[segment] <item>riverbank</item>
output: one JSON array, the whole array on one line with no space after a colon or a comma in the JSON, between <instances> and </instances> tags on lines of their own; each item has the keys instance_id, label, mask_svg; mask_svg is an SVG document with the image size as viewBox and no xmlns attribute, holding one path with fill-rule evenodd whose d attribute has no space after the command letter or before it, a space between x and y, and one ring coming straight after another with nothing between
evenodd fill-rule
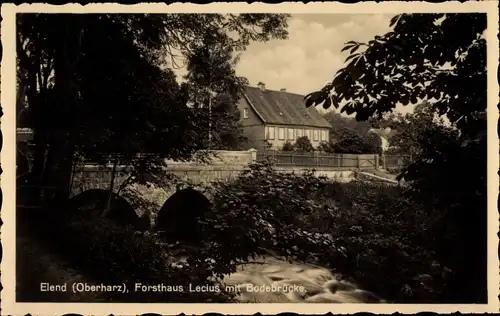
<instances>
[{"instance_id":1,"label":"riverbank","mask_svg":"<svg viewBox=\"0 0 500 316\"><path fill-rule=\"evenodd\" d=\"M36 234L29 233L23 225L18 225L16 241L16 300L19 302L103 302L107 300L95 292L86 291L74 293L69 289L63 292L49 291L42 289L43 284L57 285L70 284L97 284L84 276L59 254L50 249Z\"/></svg>"}]
</instances>

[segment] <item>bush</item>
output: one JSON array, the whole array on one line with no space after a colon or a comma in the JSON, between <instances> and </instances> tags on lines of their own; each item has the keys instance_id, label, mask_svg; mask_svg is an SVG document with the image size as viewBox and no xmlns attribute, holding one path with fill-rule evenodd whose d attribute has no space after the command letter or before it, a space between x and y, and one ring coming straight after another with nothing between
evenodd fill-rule
<instances>
[{"instance_id":1,"label":"bush","mask_svg":"<svg viewBox=\"0 0 500 316\"><path fill-rule=\"evenodd\" d=\"M333 153L333 146L331 142L321 141L317 149L318 150L321 152L328 153Z\"/></svg>"},{"instance_id":2,"label":"bush","mask_svg":"<svg viewBox=\"0 0 500 316\"><path fill-rule=\"evenodd\" d=\"M23 221L22 225L29 225L31 233L36 233L35 237L40 239L89 279L96 284L126 284L130 293L105 292L102 300L117 302L222 302L230 300L231 296L223 291L219 293L207 292L191 293L187 291L188 284L197 285L214 285L212 261L208 252L201 249L184 248L180 245L180 250L163 244L157 236L148 232L140 232L129 226L124 227L106 219L95 221L81 217L61 218L54 213L48 212L44 215L38 214L36 222ZM158 292L134 292L134 283L141 283L147 285L155 285L160 284L183 287L184 291ZM184 257L183 263L178 261L178 256ZM42 217L43 225L39 224Z\"/></svg>"},{"instance_id":3,"label":"bush","mask_svg":"<svg viewBox=\"0 0 500 316\"><path fill-rule=\"evenodd\" d=\"M293 151L294 149L293 143L292 145L291 143L287 141L287 142L284 143L282 149L282 151Z\"/></svg>"},{"instance_id":4,"label":"bush","mask_svg":"<svg viewBox=\"0 0 500 316\"><path fill-rule=\"evenodd\" d=\"M326 247L331 251L335 251L329 236L314 235L309 231L304 230L307 218L312 214L320 211L322 206L314 201L312 193L316 192L324 183L324 179L314 177L311 172L304 175L276 173L268 162L262 162L253 165L233 182L216 182L209 192L213 198L213 210L206 215L206 226L205 230L206 238L214 241L217 251L222 257L216 259L220 262L226 262L245 261L250 257L260 254L268 250L273 250L291 259L300 259L304 260L316 252L322 251Z\"/></svg>"},{"instance_id":5,"label":"bush","mask_svg":"<svg viewBox=\"0 0 500 316\"><path fill-rule=\"evenodd\" d=\"M312 152L315 150L314 149L309 138L307 136L297 137L295 144L293 145L293 149L294 151L306 153L307 152Z\"/></svg>"},{"instance_id":6,"label":"bush","mask_svg":"<svg viewBox=\"0 0 500 316\"><path fill-rule=\"evenodd\" d=\"M436 255L428 237L432 224L432 219L419 204L412 197L412 192L400 187L390 187L382 184L360 183L355 182L346 184L333 184L326 190L335 192L334 197L338 207L330 226L328 230L332 235L336 245L344 250L346 259L342 262L337 262L335 267L352 277L368 288L392 301L401 302L435 302L441 299L444 283L439 274L446 269L433 260ZM431 276L433 284L422 284L417 279L435 270L439 270L438 274Z\"/></svg>"},{"instance_id":7,"label":"bush","mask_svg":"<svg viewBox=\"0 0 500 316\"><path fill-rule=\"evenodd\" d=\"M314 260L316 264L334 269L368 289L390 301L403 302L442 302L446 283L443 276L451 271L434 260L436 256L430 233L435 219L423 207L412 198L413 192L408 189L383 185L356 182L346 184L329 182L326 178L316 177L310 172L303 174L287 174L274 172L270 164L264 162L253 165L235 181L231 183L217 182L211 193L214 198L214 210L207 216L207 236L213 243L218 262L227 262L226 268L230 271L231 262L242 261L259 254L265 249L295 260Z\"/></svg>"}]
</instances>

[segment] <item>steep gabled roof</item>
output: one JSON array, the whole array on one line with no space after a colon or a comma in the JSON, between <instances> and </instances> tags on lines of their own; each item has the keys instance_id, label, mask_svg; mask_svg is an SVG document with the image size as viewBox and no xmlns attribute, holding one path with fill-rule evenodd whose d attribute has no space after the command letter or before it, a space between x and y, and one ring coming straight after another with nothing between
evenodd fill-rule
<instances>
[{"instance_id":1,"label":"steep gabled roof","mask_svg":"<svg viewBox=\"0 0 500 316\"><path fill-rule=\"evenodd\" d=\"M262 91L259 88L246 86L243 90L245 98L260 118L267 124L292 125L327 128L331 128L331 126L324 118L314 107L306 108L304 101L304 96L297 94L281 91L268 90Z\"/></svg>"}]
</instances>

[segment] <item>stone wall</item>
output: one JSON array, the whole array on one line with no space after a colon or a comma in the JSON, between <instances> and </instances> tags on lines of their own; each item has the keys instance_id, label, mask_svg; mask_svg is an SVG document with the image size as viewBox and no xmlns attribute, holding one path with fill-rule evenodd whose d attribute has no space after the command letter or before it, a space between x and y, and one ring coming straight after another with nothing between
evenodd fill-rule
<instances>
[{"instance_id":1,"label":"stone wall","mask_svg":"<svg viewBox=\"0 0 500 316\"><path fill-rule=\"evenodd\" d=\"M236 178L239 174L247 168L250 163L256 160L256 151L252 149L247 151L219 151L210 164L206 164L190 162L186 163L167 161L168 168L166 172L174 175L184 181L188 181L194 185L200 187L216 180L225 180L229 181ZM111 176L111 165L105 168L97 166L86 166L84 169L76 172L74 178L72 193L74 195L89 189L95 188L108 189ZM342 170L332 167L322 167L315 170L315 174L319 176L325 176L335 181L346 182L352 181L356 177L354 170ZM158 189L151 189L141 188L141 193L144 189L145 194L157 196L158 204L165 200L175 192L175 188L170 188L162 189L162 192L158 192ZM127 167L118 167L115 182L115 191L122 184L126 177ZM292 172L301 173L311 168L304 167L283 166L275 167L277 171L290 173Z\"/></svg>"},{"instance_id":2,"label":"stone wall","mask_svg":"<svg viewBox=\"0 0 500 316\"><path fill-rule=\"evenodd\" d=\"M206 164L193 162L179 162L167 160L167 172L176 176L185 181L198 185L211 182L215 180L230 180L235 178L241 172L252 162L256 160L256 150L251 149L247 151L217 151L210 164ZM111 178L111 174L112 166L102 166L88 165L83 168L76 171L73 178L72 195L75 195L89 189L108 189ZM126 178L126 173L130 171L129 167L117 166L114 191L116 191Z\"/></svg>"},{"instance_id":3,"label":"stone wall","mask_svg":"<svg viewBox=\"0 0 500 316\"><path fill-rule=\"evenodd\" d=\"M80 193L90 189L108 189L111 178L111 173L112 167L110 166L105 167L101 166L88 165L83 168L79 170L76 170L73 176L73 180L71 190L72 196ZM126 178L126 174L130 169L126 167L118 166L116 170L115 183L115 190L121 185Z\"/></svg>"},{"instance_id":4,"label":"stone wall","mask_svg":"<svg viewBox=\"0 0 500 316\"><path fill-rule=\"evenodd\" d=\"M228 151L222 150L214 151L214 154L209 164L206 164L194 162L179 162L171 160L166 160L168 166L202 166L206 167L213 166L233 166L237 167L242 166L246 166L257 159L257 151L254 149L250 149L245 151Z\"/></svg>"},{"instance_id":5,"label":"stone wall","mask_svg":"<svg viewBox=\"0 0 500 316\"><path fill-rule=\"evenodd\" d=\"M322 168L316 168L313 175L320 176L324 176L332 180L340 182L347 182L351 181L355 179L355 172L350 170L340 170L333 168L329 168L326 167ZM278 172L295 173L303 173L311 169L310 168L302 167L297 167L287 166L285 167L274 167Z\"/></svg>"}]
</instances>

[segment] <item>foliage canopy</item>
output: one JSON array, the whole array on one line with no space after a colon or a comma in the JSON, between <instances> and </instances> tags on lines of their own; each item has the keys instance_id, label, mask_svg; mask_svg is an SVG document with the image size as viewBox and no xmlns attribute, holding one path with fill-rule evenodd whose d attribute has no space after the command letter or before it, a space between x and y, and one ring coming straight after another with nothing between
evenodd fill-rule
<instances>
[{"instance_id":1,"label":"foliage canopy","mask_svg":"<svg viewBox=\"0 0 500 316\"><path fill-rule=\"evenodd\" d=\"M432 105L432 113L446 116L454 130L442 130L436 135L424 134L420 140L421 155L399 175L412 182L412 186L427 203L429 210L438 210L443 216L443 229L458 232L459 239L454 239L454 248L448 246L452 243L444 237L436 242L442 246L443 263L450 260L463 260L467 263L457 273L462 275L461 282L469 278L477 280L473 286L456 283L455 288L469 288L459 294L463 300L484 300L486 296L486 113L487 100L486 43L484 36L486 28L486 14L479 13L441 14L399 14L390 21L391 31L366 43L353 41L347 42L343 50L350 53L346 60L346 66L336 73L332 82L319 91L306 95L306 106L321 105L326 109L332 105L337 108L344 101L341 111L350 114L355 113L357 120L364 120L393 111L398 103L405 105L428 100ZM467 249L466 256L463 249Z\"/></svg>"},{"instance_id":2,"label":"foliage canopy","mask_svg":"<svg viewBox=\"0 0 500 316\"><path fill-rule=\"evenodd\" d=\"M142 166L154 166L165 158L180 160L191 158L203 146L200 129L205 128L206 114L195 111L187 105L197 91L216 90L211 83L206 82L206 63L219 66L215 79L221 91L229 89L232 94L235 90L234 64L227 61L231 53L243 50L252 41L266 41L273 38L287 38L287 15L279 14L90 14L82 15L60 14L22 14L17 17L18 88L17 105L18 113L27 113L26 124L34 130L35 153L33 171L34 181L51 184L58 187L60 195L64 197L68 195L70 176L76 153L106 160L112 154L123 163L133 162ZM180 60L188 63L191 84L179 85L171 68L178 68ZM137 161L136 152L150 153ZM206 56L206 48L210 51L209 60L200 57Z\"/></svg>"}]
</instances>

